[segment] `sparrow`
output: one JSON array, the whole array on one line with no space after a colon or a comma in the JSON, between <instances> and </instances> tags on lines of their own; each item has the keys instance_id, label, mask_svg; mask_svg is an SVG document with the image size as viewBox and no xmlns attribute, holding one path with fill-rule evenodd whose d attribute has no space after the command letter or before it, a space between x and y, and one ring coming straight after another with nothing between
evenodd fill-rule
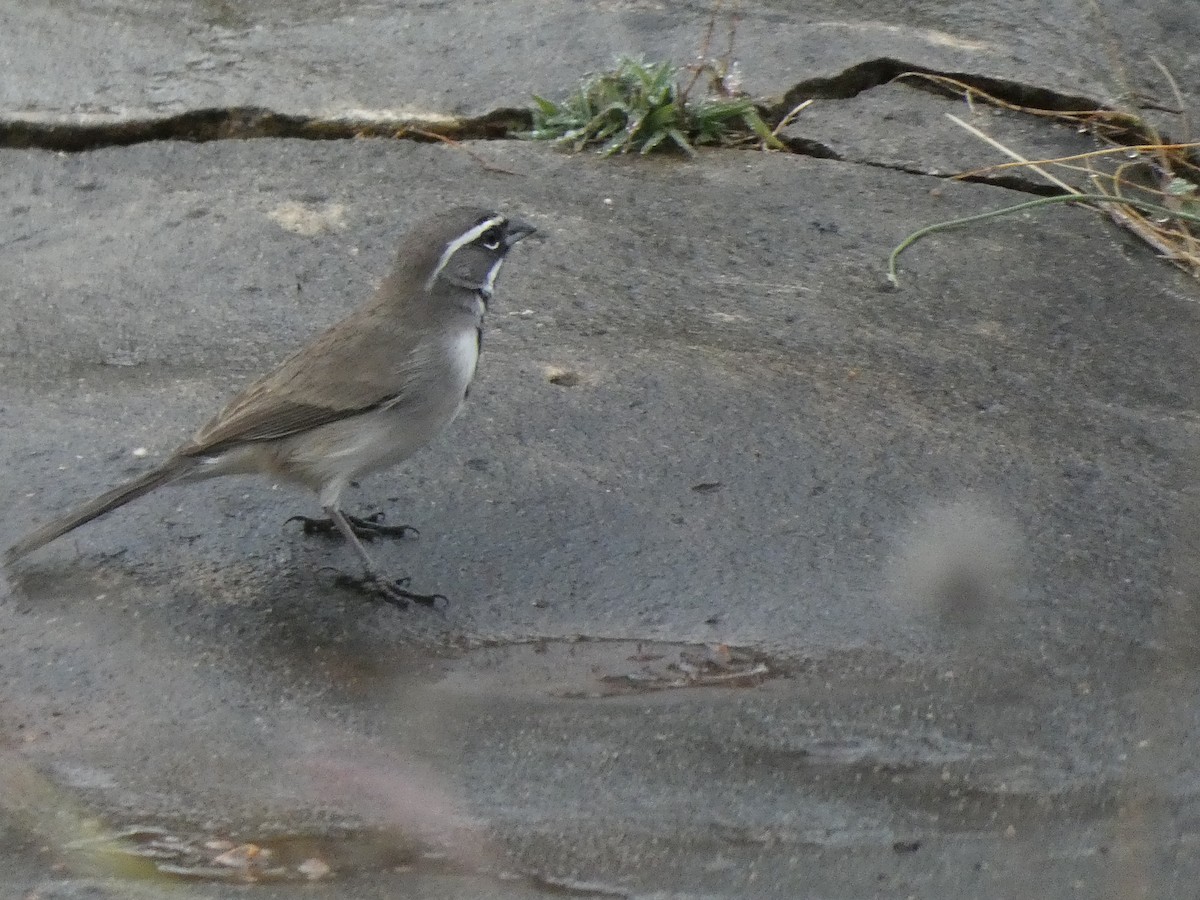
<instances>
[{"instance_id":1,"label":"sparrow","mask_svg":"<svg viewBox=\"0 0 1200 900\"><path fill-rule=\"evenodd\" d=\"M392 271L363 305L232 398L225 407L158 467L87 502L35 530L8 549L4 557L9 565L57 538L162 486L196 482L227 475L257 474L306 487L316 493L327 520L300 517L306 532L337 531L354 548L365 570L362 579L346 579L401 607L411 601L432 605L443 596L409 592L407 579L388 579L377 570L359 537L405 533L409 526L389 526L343 513L341 494L356 478L403 462L428 443L457 416L466 399L477 368L485 316L501 266L512 247L537 229L527 223L481 207L459 207L436 213L414 226L402 239Z\"/></svg>"}]
</instances>

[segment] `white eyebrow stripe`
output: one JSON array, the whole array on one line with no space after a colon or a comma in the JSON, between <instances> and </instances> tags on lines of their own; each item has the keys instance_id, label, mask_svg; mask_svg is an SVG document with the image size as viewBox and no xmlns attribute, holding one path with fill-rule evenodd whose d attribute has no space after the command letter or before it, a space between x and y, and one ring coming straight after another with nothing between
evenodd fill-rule
<instances>
[{"instance_id":1,"label":"white eyebrow stripe","mask_svg":"<svg viewBox=\"0 0 1200 900\"><path fill-rule=\"evenodd\" d=\"M495 216L484 221L449 243L441 255L434 270L425 283L425 291L430 290L437 278L453 256L458 250L476 240L491 228L507 221L504 216Z\"/></svg>"}]
</instances>

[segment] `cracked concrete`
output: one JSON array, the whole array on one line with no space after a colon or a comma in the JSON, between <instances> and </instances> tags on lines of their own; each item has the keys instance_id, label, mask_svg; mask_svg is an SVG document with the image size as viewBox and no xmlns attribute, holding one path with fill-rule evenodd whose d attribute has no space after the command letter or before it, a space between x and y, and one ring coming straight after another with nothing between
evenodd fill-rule
<instances>
[{"instance_id":1,"label":"cracked concrete","mask_svg":"<svg viewBox=\"0 0 1200 900\"><path fill-rule=\"evenodd\" d=\"M621 3L580 10L534 4L275 3L0 7L7 216L0 225L0 362L5 546L32 522L138 470L171 447L227 395L357 302L381 274L403 225L432 205L473 199L528 215L547 238L505 267L471 404L442 441L397 471L367 479L351 501L421 527L421 540L379 546L383 557L454 599L443 617L374 607L328 584L320 568L343 561L337 543L301 538L282 523L310 501L258 482L221 482L155 495L39 553L4 587L0 780L1 895L241 897L237 878L262 877L261 896L293 897L310 859L333 867L304 891L314 897L467 896L892 897L1185 896L1197 880L1196 474L1197 286L1132 238L1084 210L1057 208L928 239L904 256L902 292L883 290L886 252L914 227L1011 203L1014 188L929 177L994 161L939 114L950 108L1037 156L1087 147L1084 135L870 80L882 59L1105 101L1117 94L1090 4L907 4L864 14L851 4L741 4L737 51L750 89L781 104L821 82L827 94L788 133L841 157L706 151L697 162L571 157L516 141L473 142L472 151L518 175L488 171L459 148L405 140L298 140L323 122L495 115L628 51L684 58L695 52L710 6ZM1189 87L1200 29L1186 6L1105 6L1140 89L1157 76L1139 61L1150 46ZM261 868L215 870L205 845L221 839L270 849ZM238 141L234 108L266 109L258 140ZM206 876L197 883L163 873L142 851ZM146 832L96 849L95 839L133 825ZM54 154L51 135L94 150Z\"/></svg>"},{"instance_id":2,"label":"cracked concrete","mask_svg":"<svg viewBox=\"0 0 1200 900\"><path fill-rule=\"evenodd\" d=\"M35 4L0 8L0 54L7 62L0 88L0 137L5 145L71 150L175 137L191 141L248 136L318 138L387 135L406 125L459 136L496 137L520 123L531 93L553 94L569 89L584 72L602 70L620 53L641 53L652 59L693 60L714 9L708 3L623 3L580 13L527 0L515 3L430 3L400 8L369 2L290 2L242 8L177 0L148 8L116 1L66 9ZM774 104L777 117L805 98L844 99L887 83L902 71L928 71L958 77L1015 103L1049 109L1109 107L1129 90L1171 106L1175 100L1162 76L1143 62L1149 55L1164 61L1182 88L1184 104L1195 103L1200 63L1189 39L1199 27L1195 11L1169 3L1128 4L1038 0L997 5L960 2L877 4L869 17L854 13L838 2L738 4L734 45L745 90ZM726 19L720 18L709 51L720 56L728 45ZM1163 126L1152 104L1146 116Z\"/></svg>"}]
</instances>

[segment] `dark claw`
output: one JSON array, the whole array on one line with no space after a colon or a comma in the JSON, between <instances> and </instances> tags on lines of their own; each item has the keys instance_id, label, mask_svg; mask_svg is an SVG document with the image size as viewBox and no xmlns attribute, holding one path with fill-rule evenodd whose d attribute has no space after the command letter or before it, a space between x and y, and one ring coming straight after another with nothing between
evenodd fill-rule
<instances>
[{"instance_id":1,"label":"dark claw","mask_svg":"<svg viewBox=\"0 0 1200 900\"><path fill-rule=\"evenodd\" d=\"M410 579L406 577L393 580L370 576L357 577L341 572L335 572L334 585L351 589L374 596L399 608L407 608L410 602L442 611L449 602L445 596L440 594L421 594L407 590Z\"/></svg>"},{"instance_id":2,"label":"dark claw","mask_svg":"<svg viewBox=\"0 0 1200 900\"><path fill-rule=\"evenodd\" d=\"M439 594L422 594L410 591L405 586L410 582L409 578L403 578L394 581L376 580L377 588L382 599L401 608L406 608L409 602L428 607L440 612L445 609L449 602L446 596Z\"/></svg>"},{"instance_id":3,"label":"dark claw","mask_svg":"<svg viewBox=\"0 0 1200 900\"><path fill-rule=\"evenodd\" d=\"M410 534L415 538L419 537L420 531L411 525L386 525L381 522L384 516L383 512L376 512L365 518L347 515L346 518L355 534L366 541L370 541L378 537L394 537L403 538ZM331 518L311 518L300 514L288 519L285 524L295 521L300 521L305 535L322 534L338 534L338 529Z\"/></svg>"},{"instance_id":4,"label":"dark claw","mask_svg":"<svg viewBox=\"0 0 1200 900\"><path fill-rule=\"evenodd\" d=\"M318 519L300 515L296 515L289 518L285 521L285 525L295 521L301 522L304 534L309 535L317 533L323 533L327 534L336 531L336 527L332 519Z\"/></svg>"}]
</instances>

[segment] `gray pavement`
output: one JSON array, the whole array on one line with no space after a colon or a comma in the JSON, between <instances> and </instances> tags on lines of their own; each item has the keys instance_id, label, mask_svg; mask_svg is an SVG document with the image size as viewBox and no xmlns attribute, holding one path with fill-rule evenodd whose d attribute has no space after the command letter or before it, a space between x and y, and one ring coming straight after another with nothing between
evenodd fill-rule
<instances>
[{"instance_id":1,"label":"gray pavement","mask_svg":"<svg viewBox=\"0 0 1200 900\"><path fill-rule=\"evenodd\" d=\"M234 390L353 307L383 273L404 226L435 204L483 201L532 219L545 240L516 250L501 278L472 401L442 440L398 470L366 479L346 502L420 527L421 539L376 546L381 560L453 599L442 615L380 607L332 584L323 567L348 564L343 546L299 535L287 516L315 511L313 498L249 479L160 492L52 545L12 572L0 600L0 834L8 861L0 896L232 896L253 876L261 895L320 897L452 896L865 897L1185 896L1199 875L1196 634L1197 284L1094 213L1058 207L929 238L902 257L902 291L885 289L886 252L915 227L1029 198L1021 192L933 176L998 160L941 125L947 109L1037 154L1089 149L1082 136L891 86L816 103L792 130L844 157L706 151L699 159L602 160L509 140L473 143L472 151L517 174L490 172L460 148L402 141L155 141L70 154L2 148L8 215L0 223L0 445L6 458L0 541L162 458ZM628 49L684 57L703 34L710 6L415 5L289 3L251 14L226 5L4 5L6 58L0 122L123 120L240 104L323 117L475 115L523 103ZM836 5L742 5L736 49L751 90L782 99L800 82L883 56L1106 100L1107 44L1088 3L915 5L867 20ZM1186 8L1108 9L1123 38L1153 43L1182 84L1198 64ZM268 849L252 866L213 865L221 840ZM1130 44L1134 82L1150 80Z\"/></svg>"}]
</instances>

